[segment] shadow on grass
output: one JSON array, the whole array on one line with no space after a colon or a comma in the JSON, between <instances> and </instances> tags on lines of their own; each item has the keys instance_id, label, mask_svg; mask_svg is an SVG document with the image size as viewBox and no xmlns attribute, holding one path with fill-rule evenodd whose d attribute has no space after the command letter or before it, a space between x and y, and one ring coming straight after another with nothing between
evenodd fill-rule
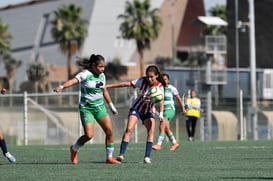
<instances>
[{"instance_id":1,"label":"shadow on grass","mask_svg":"<svg viewBox=\"0 0 273 181\"><path fill-rule=\"evenodd\" d=\"M38 162L24 162L8 163L0 163L0 166L5 165L13 164L20 165L30 165L34 164L35 166L35 164L40 165L74 165L70 162L48 162L38 161L40 162L36 161ZM80 161L77 165L76 163L75 166L83 164L97 164L114 165L119 165L117 164L107 164L106 161ZM122 162L122 164L129 164L144 163L142 162L129 162L125 161L127 162Z\"/></svg>"},{"instance_id":2,"label":"shadow on grass","mask_svg":"<svg viewBox=\"0 0 273 181\"><path fill-rule=\"evenodd\" d=\"M59 165L70 164L72 163L64 162L18 162L14 163L11 163L14 165L30 165L34 164L35 166L35 164L40 165L48 165L46 164ZM0 166L3 165L12 164L10 163L6 163L8 164L0 164Z\"/></svg>"},{"instance_id":3,"label":"shadow on grass","mask_svg":"<svg viewBox=\"0 0 273 181\"><path fill-rule=\"evenodd\" d=\"M233 180L231 179L238 180L236 179L249 180L272 180L273 178L273 177L219 177L219 179L226 179L231 180L229 179Z\"/></svg>"}]
</instances>

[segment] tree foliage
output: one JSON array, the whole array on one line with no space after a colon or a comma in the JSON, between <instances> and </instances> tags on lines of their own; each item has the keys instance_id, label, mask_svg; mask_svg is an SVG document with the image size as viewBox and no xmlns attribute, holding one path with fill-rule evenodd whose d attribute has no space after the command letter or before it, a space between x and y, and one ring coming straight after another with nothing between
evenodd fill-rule
<instances>
[{"instance_id":1,"label":"tree foliage","mask_svg":"<svg viewBox=\"0 0 273 181\"><path fill-rule=\"evenodd\" d=\"M12 35L8 32L8 28L9 28L8 24L4 24L2 21L1 16L0 18L0 54L2 54L10 50L10 44L9 40L13 39L12 38Z\"/></svg>"},{"instance_id":2,"label":"tree foliage","mask_svg":"<svg viewBox=\"0 0 273 181\"><path fill-rule=\"evenodd\" d=\"M79 51L83 44L84 40L87 35L87 29L86 27L87 21L81 18L83 9L81 7L77 7L73 4L69 4L71 5L61 7L57 10L53 12L55 16L52 22L53 27L51 31L52 37L58 42L59 42L60 49L67 55L67 62L68 78L70 79L72 75L72 54L77 53L75 52Z\"/></svg>"},{"instance_id":3,"label":"tree foliage","mask_svg":"<svg viewBox=\"0 0 273 181\"><path fill-rule=\"evenodd\" d=\"M9 88L11 93L13 92L13 82L15 74L18 68L21 66L22 62L22 61L15 58L8 52L6 52L5 54L4 52L3 58L3 60L2 58L7 74L7 76Z\"/></svg>"},{"instance_id":4,"label":"tree foliage","mask_svg":"<svg viewBox=\"0 0 273 181\"><path fill-rule=\"evenodd\" d=\"M216 6L212 7L209 9L209 14L210 12L211 16L215 16L220 18L224 20L227 20L226 15L226 6L224 5L220 5L216 4ZM227 27L225 26L214 26L211 25L207 26L207 27L204 32L207 35L226 35L227 33Z\"/></svg>"},{"instance_id":5,"label":"tree foliage","mask_svg":"<svg viewBox=\"0 0 273 181\"><path fill-rule=\"evenodd\" d=\"M143 54L145 49L150 49L151 41L156 39L158 37L162 24L161 18L158 15L159 9L155 8L152 10L150 0L142 0L144 1L136 0L132 1L134 2L126 1L125 11L124 14L119 14L118 18L123 20L120 26L121 37L125 39L134 39L136 43L138 52L140 57L140 73L142 77L144 74L143 69L144 65Z\"/></svg>"},{"instance_id":6,"label":"tree foliage","mask_svg":"<svg viewBox=\"0 0 273 181\"><path fill-rule=\"evenodd\" d=\"M207 56L205 52L190 52L189 56L188 56L186 61L183 62L182 66L187 67L195 67L204 66L207 62Z\"/></svg>"},{"instance_id":7,"label":"tree foliage","mask_svg":"<svg viewBox=\"0 0 273 181\"><path fill-rule=\"evenodd\" d=\"M40 56L40 59L36 61L32 61L29 65L26 72L28 76L29 81L23 82L20 86L21 91L34 92L44 92L48 90L48 85L46 79L46 78L49 74L48 67L46 66Z\"/></svg>"},{"instance_id":8,"label":"tree foliage","mask_svg":"<svg viewBox=\"0 0 273 181\"><path fill-rule=\"evenodd\" d=\"M107 78L111 80L112 79L119 80L121 75L127 75L127 67L122 65L121 64L119 59L117 58L116 58L111 62L107 63L107 65L105 69L105 74Z\"/></svg>"},{"instance_id":9,"label":"tree foliage","mask_svg":"<svg viewBox=\"0 0 273 181\"><path fill-rule=\"evenodd\" d=\"M28 68L27 71L28 79L33 82L42 80L43 78L49 75L49 72L47 66L41 61L34 61L30 63Z\"/></svg>"},{"instance_id":10,"label":"tree foliage","mask_svg":"<svg viewBox=\"0 0 273 181\"><path fill-rule=\"evenodd\" d=\"M21 60L18 60L11 55L10 48L10 41L13 37L12 36L8 31L9 25L3 23L1 17L0 19L0 48L1 60L4 64L4 66L6 70L8 83L9 91L12 92L13 92L13 82L14 78L17 68L21 66L22 63Z\"/></svg>"}]
</instances>

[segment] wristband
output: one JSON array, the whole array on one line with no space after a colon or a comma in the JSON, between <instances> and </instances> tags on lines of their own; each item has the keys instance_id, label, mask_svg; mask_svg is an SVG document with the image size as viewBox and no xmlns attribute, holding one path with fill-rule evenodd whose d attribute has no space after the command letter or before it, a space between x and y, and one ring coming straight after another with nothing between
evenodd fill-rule
<instances>
[{"instance_id":1,"label":"wristband","mask_svg":"<svg viewBox=\"0 0 273 181\"><path fill-rule=\"evenodd\" d=\"M63 85L59 85L59 86L62 90L64 87Z\"/></svg>"},{"instance_id":2,"label":"wristband","mask_svg":"<svg viewBox=\"0 0 273 181\"><path fill-rule=\"evenodd\" d=\"M159 118L163 118L163 112L160 112L159 114Z\"/></svg>"},{"instance_id":3,"label":"wristband","mask_svg":"<svg viewBox=\"0 0 273 181\"><path fill-rule=\"evenodd\" d=\"M113 113L117 112L117 110L112 102L108 104L110 105L109 106L111 110Z\"/></svg>"}]
</instances>

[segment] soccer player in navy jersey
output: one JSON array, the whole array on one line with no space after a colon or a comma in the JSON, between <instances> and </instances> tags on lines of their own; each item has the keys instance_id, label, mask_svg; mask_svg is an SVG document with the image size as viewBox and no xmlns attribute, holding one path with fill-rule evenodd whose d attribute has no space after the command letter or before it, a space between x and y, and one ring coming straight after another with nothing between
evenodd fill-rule
<instances>
[{"instance_id":1,"label":"soccer player in navy jersey","mask_svg":"<svg viewBox=\"0 0 273 181\"><path fill-rule=\"evenodd\" d=\"M16 158L9 152L8 151L6 143L2 132L0 132L0 147L4 156L10 161L8 162L14 163L16 162ZM5 88L1 88L1 94L5 94L6 93L6 89Z\"/></svg>"},{"instance_id":2,"label":"soccer player in navy jersey","mask_svg":"<svg viewBox=\"0 0 273 181\"><path fill-rule=\"evenodd\" d=\"M120 148L120 155L116 158L120 161L123 161L125 156L126 151L133 131L136 124L138 120L141 120L144 126L146 127L147 131L146 149L144 157L144 163L151 163L151 155L153 142L154 138L155 122L155 104L149 100L149 91L151 87L156 86L163 90L165 84L158 67L154 65L151 65L146 68L146 76L127 82L123 82L110 84L106 85L107 88L128 87L139 88L139 93L137 97L133 102L130 108L128 116L128 120L126 129L124 133ZM163 120L163 100L159 102L159 118Z\"/></svg>"}]
</instances>

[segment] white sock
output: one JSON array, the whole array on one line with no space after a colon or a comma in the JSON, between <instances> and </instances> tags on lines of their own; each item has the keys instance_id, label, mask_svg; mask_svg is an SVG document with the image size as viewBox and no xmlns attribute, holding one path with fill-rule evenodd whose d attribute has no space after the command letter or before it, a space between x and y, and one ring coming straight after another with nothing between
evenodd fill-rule
<instances>
[{"instance_id":1,"label":"white sock","mask_svg":"<svg viewBox=\"0 0 273 181\"><path fill-rule=\"evenodd\" d=\"M165 135L164 134L160 134L158 137L158 139L157 144L160 145L161 145L164 139Z\"/></svg>"},{"instance_id":2,"label":"white sock","mask_svg":"<svg viewBox=\"0 0 273 181\"><path fill-rule=\"evenodd\" d=\"M173 145L174 144L176 143L176 140L172 132L168 137L169 137L169 139Z\"/></svg>"},{"instance_id":3,"label":"white sock","mask_svg":"<svg viewBox=\"0 0 273 181\"><path fill-rule=\"evenodd\" d=\"M106 148L106 158L110 158L113 157L114 147L110 147Z\"/></svg>"},{"instance_id":4,"label":"white sock","mask_svg":"<svg viewBox=\"0 0 273 181\"><path fill-rule=\"evenodd\" d=\"M78 151L81 146L76 143L72 145L72 149L75 151Z\"/></svg>"}]
</instances>

